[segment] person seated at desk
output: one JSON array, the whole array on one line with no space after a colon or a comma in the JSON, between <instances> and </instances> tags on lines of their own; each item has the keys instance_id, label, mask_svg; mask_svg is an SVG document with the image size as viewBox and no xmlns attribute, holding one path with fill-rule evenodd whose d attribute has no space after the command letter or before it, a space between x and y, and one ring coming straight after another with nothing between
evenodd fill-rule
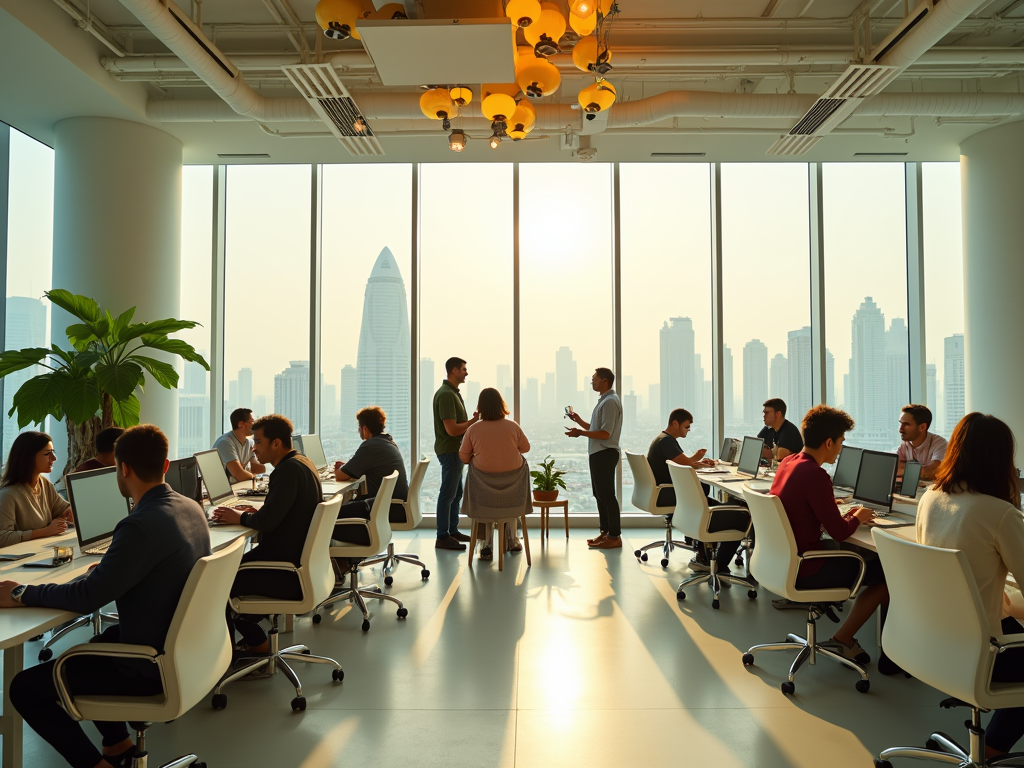
<instances>
[{"instance_id":1,"label":"person seated at desk","mask_svg":"<svg viewBox=\"0 0 1024 768\"><path fill-rule=\"evenodd\" d=\"M339 514L339 519L358 518L369 520L373 502L385 477L398 470L398 478L394 488L388 518L390 523L403 523L407 521L406 507L401 502L408 498L408 483L406 469L402 455L392 436L384 431L386 423L386 413L378 405L361 409L356 415L359 435L362 442L348 462L336 461L334 471L336 480L343 482L365 477L366 492L355 500L342 505ZM335 540L365 546L370 544L368 531L364 525L337 525L333 536Z\"/></svg>"},{"instance_id":2,"label":"person seated at desk","mask_svg":"<svg viewBox=\"0 0 1024 768\"><path fill-rule=\"evenodd\" d=\"M82 463L73 472L80 472L111 467L115 466L114 447L116 441L125 430L118 427L109 427L98 432L95 439L96 455Z\"/></svg>"},{"instance_id":3,"label":"person seated at desk","mask_svg":"<svg viewBox=\"0 0 1024 768\"><path fill-rule=\"evenodd\" d=\"M1007 616L1005 591L1007 573L1012 573L1017 584L1024 585L1024 518L1021 514L1020 494L1014 460L1015 442L1011 429L996 417L975 412L964 416L953 430L948 448L935 476L935 482L919 501L916 518L917 541L923 545L960 550L966 555L989 620L988 632L993 636L1024 633L1024 627L1017 619ZM994 710L986 730L986 758L994 758L1009 752L1024 734L1024 707ZM991 678L992 683L1024 683L1024 648L1012 648L996 655Z\"/></svg>"},{"instance_id":4,"label":"person seated at desk","mask_svg":"<svg viewBox=\"0 0 1024 768\"><path fill-rule=\"evenodd\" d=\"M786 418L787 408L786 403L780 398L773 398L763 402L763 421L765 426L756 436L764 440L762 458L768 460L774 458L780 461L787 456L800 451L803 447L804 443L798 428Z\"/></svg>"},{"instance_id":5,"label":"person seated at desk","mask_svg":"<svg viewBox=\"0 0 1024 768\"><path fill-rule=\"evenodd\" d=\"M51 481L42 476L51 472L56 459L50 436L42 432L27 431L18 435L12 444L0 483L0 548L30 540L60 535L66 531L68 522L72 520L71 505L58 494Z\"/></svg>"},{"instance_id":6,"label":"person seated at desk","mask_svg":"<svg viewBox=\"0 0 1024 768\"><path fill-rule=\"evenodd\" d=\"M11 581L0 582L0 607L38 606L84 614L92 613L115 601L120 622L93 638L92 642L149 646L161 650L185 585L197 561L211 554L208 524L200 504L173 491L163 480L167 469L168 440L154 425L140 425L127 429L115 443L118 488L122 494L135 500L133 511L116 525L109 550L84 579L63 584L21 585ZM127 764L135 750L124 722L94 722L102 737L102 755L79 724L60 706L53 673L55 659L17 673L10 686L10 701L28 724L74 768L108 768ZM163 691L157 668L148 661L89 656L70 660L64 668L70 693L78 695L123 696L155 696Z\"/></svg>"},{"instance_id":7,"label":"person seated at desk","mask_svg":"<svg viewBox=\"0 0 1024 768\"><path fill-rule=\"evenodd\" d=\"M910 404L902 407L899 425L901 444L897 450L898 462L898 475L902 477L904 468L908 461L916 461L921 464L921 480L934 480L936 471L947 451L947 441L939 435L929 432L932 421L932 412L926 405Z\"/></svg>"},{"instance_id":8,"label":"person seated at desk","mask_svg":"<svg viewBox=\"0 0 1024 768\"><path fill-rule=\"evenodd\" d=\"M686 437L692 426L693 416L686 409L678 408L670 413L668 426L650 443L647 460L658 485L671 485L672 481L667 462L696 468L716 466L713 459L705 459L706 449L700 449L689 458L679 449L678 439ZM744 529L750 525L749 513L735 511L719 513L715 518L716 524L723 522L722 529ZM730 573L729 565L741 542L720 542L717 559L719 573ZM710 566L706 549L701 542L695 542L695 554L688 565L692 571L708 571ZM676 502L674 487L661 489L656 504L663 507L674 506ZM721 504L710 496L710 486L702 481L701 485L710 507Z\"/></svg>"},{"instance_id":9,"label":"person seated at desk","mask_svg":"<svg viewBox=\"0 0 1024 768\"><path fill-rule=\"evenodd\" d=\"M786 511L799 552L835 548L850 537L862 523L869 523L875 514L869 509L858 506L843 516L836 505L831 479L821 465L834 463L841 451L846 432L853 429L854 423L846 412L821 404L807 411L802 423L803 450L785 458L779 466L769 493L780 498ZM861 590L843 623L830 640L844 657L862 664L870 663L870 658L856 640L855 634L880 605L887 605L889 596L878 556L861 551L866 564ZM822 589L853 585L861 566L852 558L805 560L800 565L796 582L797 589ZM892 664L883 654L886 664L879 662L879 671L889 674L897 670L885 668ZM821 540L822 528L832 537L832 542Z\"/></svg>"},{"instance_id":10,"label":"person seated at desk","mask_svg":"<svg viewBox=\"0 0 1024 768\"><path fill-rule=\"evenodd\" d=\"M217 450L225 469L226 474L230 482L240 482L252 480L255 475L264 473L267 469L259 460L254 451L253 438L254 419L251 408L237 408L230 415L232 430L219 437L213 444L213 448Z\"/></svg>"},{"instance_id":11,"label":"person seated at desk","mask_svg":"<svg viewBox=\"0 0 1024 768\"><path fill-rule=\"evenodd\" d=\"M470 426L464 434L459 453L462 462L471 466L474 473L494 474L512 472L520 469L525 461L523 455L531 450L530 442L518 423L508 418L509 410L498 389L488 387L481 390L478 399L477 410L480 420ZM489 524L481 523L478 528L481 549L479 556L481 560L493 560L493 554ZM522 546L515 531L510 531L508 537L502 543L506 551L522 551ZM471 509L472 501L466 496L464 500L467 510ZM526 494L529 498L529 477L525 477L527 488Z\"/></svg>"},{"instance_id":12,"label":"person seated at desk","mask_svg":"<svg viewBox=\"0 0 1024 768\"><path fill-rule=\"evenodd\" d=\"M318 471L311 461L292 448L293 424L287 417L275 414L262 417L253 424L254 450L259 462L272 464L274 469L270 476L268 492L260 510L248 506L218 507L213 510L213 519L224 524L240 524L260 532L260 543L242 557L242 563L257 561L287 562L298 566L316 507L322 502L323 496ZM302 596L301 586L295 572L251 569L238 571L230 593L232 597L258 595L281 600L299 600ZM259 622L263 616L235 614L228 606L228 624L233 636L236 629L243 639L239 649L249 655L269 653L269 641ZM270 674L266 665L252 673L253 678Z\"/></svg>"}]
</instances>

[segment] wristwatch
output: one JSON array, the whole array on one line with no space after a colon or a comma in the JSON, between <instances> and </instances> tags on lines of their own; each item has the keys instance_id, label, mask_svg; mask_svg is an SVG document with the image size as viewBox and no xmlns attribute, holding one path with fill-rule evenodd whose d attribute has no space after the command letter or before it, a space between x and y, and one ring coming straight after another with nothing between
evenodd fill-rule
<instances>
[{"instance_id":1,"label":"wristwatch","mask_svg":"<svg viewBox=\"0 0 1024 768\"><path fill-rule=\"evenodd\" d=\"M20 604L22 601L22 596L28 585L19 585L12 589L10 595L11 599Z\"/></svg>"}]
</instances>

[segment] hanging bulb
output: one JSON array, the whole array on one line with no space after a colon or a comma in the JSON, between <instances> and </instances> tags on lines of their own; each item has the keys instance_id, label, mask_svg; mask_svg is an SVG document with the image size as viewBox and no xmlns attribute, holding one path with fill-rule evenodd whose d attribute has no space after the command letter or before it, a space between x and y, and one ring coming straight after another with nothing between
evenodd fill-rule
<instances>
[{"instance_id":1,"label":"hanging bulb","mask_svg":"<svg viewBox=\"0 0 1024 768\"><path fill-rule=\"evenodd\" d=\"M589 18L596 11L597 0L571 0L570 5L570 12L583 19Z\"/></svg>"},{"instance_id":2,"label":"hanging bulb","mask_svg":"<svg viewBox=\"0 0 1024 768\"><path fill-rule=\"evenodd\" d=\"M522 28L528 27L538 19L541 13L541 5L539 0L509 0L506 9L506 16L511 19L513 23Z\"/></svg>"},{"instance_id":3,"label":"hanging bulb","mask_svg":"<svg viewBox=\"0 0 1024 768\"><path fill-rule=\"evenodd\" d=\"M493 134L489 142L491 149L497 149L500 145L501 141L501 137L497 134Z\"/></svg>"},{"instance_id":4,"label":"hanging bulb","mask_svg":"<svg viewBox=\"0 0 1024 768\"><path fill-rule=\"evenodd\" d=\"M462 152L465 148L468 138L462 129L454 129L449 136L449 148L453 151L458 152Z\"/></svg>"}]
</instances>

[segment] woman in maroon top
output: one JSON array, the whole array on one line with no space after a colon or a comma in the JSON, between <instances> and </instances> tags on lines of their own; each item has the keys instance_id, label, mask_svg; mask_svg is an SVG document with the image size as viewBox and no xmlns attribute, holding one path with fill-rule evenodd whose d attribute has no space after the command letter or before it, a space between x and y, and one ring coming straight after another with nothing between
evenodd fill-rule
<instances>
[{"instance_id":1,"label":"woman in maroon top","mask_svg":"<svg viewBox=\"0 0 1024 768\"><path fill-rule=\"evenodd\" d=\"M784 458L775 476L770 493L780 498L787 513L799 552L835 548L856 531L860 524L870 522L874 512L860 506L842 516L836 502L831 479L821 465L834 463L841 451L846 432L853 429L855 423L845 412L820 404L808 411L802 422L803 451ZM842 655L859 663L868 663L871 659L856 640L855 634L881 604L888 604L888 592L878 556L859 550L867 563L861 590L845 620L831 640L839 644ZM853 585L860 566L851 557L806 561L801 563L796 582L797 589L818 589ZM822 540L822 528L832 538L831 542Z\"/></svg>"}]
</instances>

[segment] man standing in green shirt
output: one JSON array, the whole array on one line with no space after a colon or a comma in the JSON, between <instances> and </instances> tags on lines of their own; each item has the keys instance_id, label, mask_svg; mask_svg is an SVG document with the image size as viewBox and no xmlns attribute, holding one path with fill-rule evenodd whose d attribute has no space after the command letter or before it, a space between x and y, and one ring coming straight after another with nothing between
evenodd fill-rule
<instances>
[{"instance_id":1,"label":"man standing in green shirt","mask_svg":"<svg viewBox=\"0 0 1024 768\"><path fill-rule=\"evenodd\" d=\"M445 362L447 379L443 381L433 397L433 409L435 440L434 448L441 470L441 481L437 504L437 532L436 549L465 550L470 537L458 530L459 509L463 493L462 478L463 463L459 455L463 433L479 419L478 414L474 412L472 419L468 419L464 402L458 387L469 377L465 360L453 356Z\"/></svg>"}]
</instances>

